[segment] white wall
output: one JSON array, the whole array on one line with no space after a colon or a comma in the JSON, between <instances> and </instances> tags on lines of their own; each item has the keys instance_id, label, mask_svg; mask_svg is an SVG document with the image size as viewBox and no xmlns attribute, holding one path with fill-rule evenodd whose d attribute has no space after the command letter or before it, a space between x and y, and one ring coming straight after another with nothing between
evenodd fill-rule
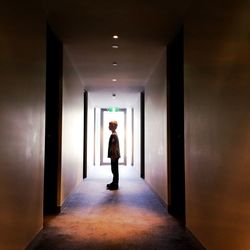
<instances>
[{"instance_id":1,"label":"white wall","mask_svg":"<svg viewBox=\"0 0 250 250\"><path fill-rule=\"evenodd\" d=\"M83 98L84 98L83 93L84 89L67 55L67 51L64 51L63 74L63 93L62 132L62 164L61 197L61 206L67 197L80 182L83 178L83 123L84 119L83 114L83 107L84 109Z\"/></svg>"},{"instance_id":2,"label":"white wall","mask_svg":"<svg viewBox=\"0 0 250 250\"><path fill-rule=\"evenodd\" d=\"M92 103L91 97L91 93L89 93L88 113L88 133L87 131L88 136L88 140L87 155L87 162L88 170L90 170L91 166L93 166L95 164L94 155L94 130L95 126L94 121L94 107Z\"/></svg>"},{"instance_id":3,"label":"white wall","mask_svg":"<svg viewBox=\"0 0 250 250\"><path fill-rule=\"evenodd\" d=\"M166 203L168 198L167 191L167 106L167 102L166 95L167 97L166 82L166 59L165 50L163 49L162 55L159 61L158 66L157 64L154 71L153 71L145 89L145 179L150 185Z\"/></svg>"},{"instance_id":4,"label":"white wall","mask_svg":"<svg viewBox=\"0 0 250 250\"><path fill-rule=\"evenodd\" d=\"M141 156L141 144L140 146L141 140L141 121L140 116L141 118L140 109L140 94L138 94L135 100L134 107L133 105L134 111L134 166L133 166L139 177L140 175Z\"/></svg>"},{"instance_id":5,"label":"white wall","mask_svg":"<svg viewBox=\"0 0 250 250\"><path fill-rule=\"evenodd\" d=\"M45 87L46 43L46 22L41 13L40 14L32 4L25 6L25 2L15 1L6 1L1 3L0 14L0 103L0 118L1 122L0 129L1 144L0 151L0 249L5 250L13 250L24 249L43 225L43 188L44 154L45 116Z\"/></svg>"}]
</instances>

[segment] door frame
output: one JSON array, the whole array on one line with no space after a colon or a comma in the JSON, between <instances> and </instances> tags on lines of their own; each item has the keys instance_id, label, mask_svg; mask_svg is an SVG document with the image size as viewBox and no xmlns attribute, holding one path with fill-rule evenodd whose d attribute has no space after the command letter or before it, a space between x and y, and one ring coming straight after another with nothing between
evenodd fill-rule
<instances>
[{"instance_id":1,"label":"door frame","mask_svg":"<svg viewBox=\"0 0 250 250\"><path fill-rule=\"evenodd\" d=\"M100 165L108 165L111 163L107 163L103 162L103 132L104 134L103 126L104 112L109 110L106 108L101 108L100 111L101 116L100 123L101 123L100 126L101 130L100 128ZM124 112L124 162L118 163L121 165L126 165L127 163L127 142L126 137L127 131L127 109L125 108L121 108L120 107L119 112Z\"/></svg>"}]
</instances>

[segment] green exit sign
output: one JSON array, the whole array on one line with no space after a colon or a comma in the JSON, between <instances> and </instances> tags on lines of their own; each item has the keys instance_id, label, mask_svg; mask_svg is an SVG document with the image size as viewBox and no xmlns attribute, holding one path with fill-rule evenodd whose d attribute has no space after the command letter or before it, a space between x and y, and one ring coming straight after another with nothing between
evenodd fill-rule
<instances>
[{"instance_id":1,"label":"green exit sign","mask_svg":"<svg viewBox=\"0 0 250 250\"><path fill-rule=\"evenodd\" d=\"M120 110L120 108L118 107L109 107L107 110L110 112L119 112Z\"/></svg>"}]
</instances>

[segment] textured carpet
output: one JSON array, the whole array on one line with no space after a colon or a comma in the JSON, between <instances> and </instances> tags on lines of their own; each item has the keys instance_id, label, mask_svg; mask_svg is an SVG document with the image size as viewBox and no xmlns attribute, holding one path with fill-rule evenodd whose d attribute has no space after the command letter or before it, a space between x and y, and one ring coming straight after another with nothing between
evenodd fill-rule
<instances>
[{"instance_id":1,"label":"textured carpet","mask_svg":"<svg viewBox=\"0 0 250 250\"><path fill-rule=\"evenodd\" d=\"M82 249L91 250L95 249L106 250L134 250L138 249L151 250L163 249L176 250L202 249L192 239L183 227L181 227L173 217L169 215L167 211L158 198L145 183L144 181L133 176L124 174L120 181L120 188L116 191L112 191L106 190L106 184L110 180L106 178L101 178L94 176L84 180L70 196L65 204L61 214L57 216L45 218L45 227L27 249L30 250L73 250Z\"/></svg>"}]
</instances>

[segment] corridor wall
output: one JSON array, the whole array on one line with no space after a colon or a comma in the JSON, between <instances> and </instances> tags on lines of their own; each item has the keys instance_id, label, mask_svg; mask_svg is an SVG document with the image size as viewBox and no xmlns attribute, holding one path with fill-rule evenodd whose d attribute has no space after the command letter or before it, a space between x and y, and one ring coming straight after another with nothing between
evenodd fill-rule
<instances>
[{"instance_id":1,"label":"corridor wall","mask_svg":"<svg viewBox=\"0 0 250 250\"><path fill-rule=\"evenodd\" d=\"M17 250L24 249L30 241L43 226L43 183L44 149L45 119L45 97L46 31L46 22L43 16L31 2L27 7L24 1L6 1L1 3L0 14L0 103L0 117L1 121L0 130L1 143L0 152L0 241L0 249L5 250Z\"/></svg>"},{"instance_id":2,"label":"corridor wall","mask_svg":"<svg viewBox=\"0 0 250 250\"><path fill-rule=\"evenodd\" d=\"M192 7L190 14L185 21L185 118L186 192L187 226L207 249L216 250L226 249L231 250L244 250L250 248L250 198L249 194L250 186L250 160L249 156L250 144L250 64L249 60L250 56L250 8L249 1L207 1Z\"/></svg>"},{"instance_id":3,"label":"corridor wall","mask_svg":"<svg viewBox=\"0 0 250 250\"><path fill-rule=\"evenodd\" d=\"M168 200L167 173L167 106L167 102L166 98L167 94L166 85L166 53L163 47L161 56L158 63L152 73L147 83L145 90L145 180L167 205Z\"/></svg>"},{"instance_id":4,"label":"corridor wall","mask_svg":"<svg viewBox=\"0 0 250 250\"><path fill-rule=\"evenodd\" d=\"M61 184L61 206L67 197L74 189L80 182L83 178L83 110L84 106L83 101L83 92L84 88L70 60L66 50L64 48L63 69L63 95L62 134L62 161Z\"/></svg>"},{"instance_id":5,"label":"corridor wall","mask_svg":"<svg viewBox=\"0 0 250 250\"><path fill-rule=\"evenodd\" d=\"M141 151L140 153L141 147L140 143L141 141L140 135L141 129L141 120L139 119L140 115L140 95L138 94L137 100L136 98L133 108L134 110L134 140L134 156L133 161L134 165L133 166L138 174L139 177L140 175L140 174L141 168L140 170L141 162Z\"/></svg>"}]
</instances>

